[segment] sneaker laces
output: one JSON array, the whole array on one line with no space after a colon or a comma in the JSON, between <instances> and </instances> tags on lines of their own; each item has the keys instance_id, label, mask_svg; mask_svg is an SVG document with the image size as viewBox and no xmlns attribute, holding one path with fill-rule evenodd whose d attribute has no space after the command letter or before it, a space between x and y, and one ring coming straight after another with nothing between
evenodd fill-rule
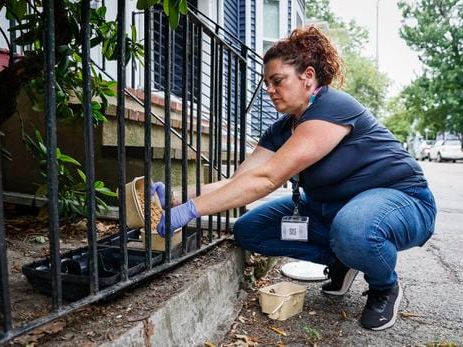
<instances>
[{"instance_id":1,"label":"sneaker laces","mask_svg":"<svg viewBox=\"0 0 463 347\"><path fill-rule=\"evenodd\" d=\"M378 307L379 304L382 310L383 309L387 303L389 296L389 291L382 291L371 289L370 289L363 292L361 296L368 296L366 305L370 307Z\"/></svg>"}]
</instances>

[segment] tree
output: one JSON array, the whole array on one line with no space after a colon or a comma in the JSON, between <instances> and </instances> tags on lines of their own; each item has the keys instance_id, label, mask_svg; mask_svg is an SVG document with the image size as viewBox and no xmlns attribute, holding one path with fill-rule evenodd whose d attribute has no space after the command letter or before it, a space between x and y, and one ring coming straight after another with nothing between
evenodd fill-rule
<instances>
[{"instance_id":1,"label":"tree","mask_svg":"<svg viewBox=\"0 0 463 347\"><path fill-rule=\"evenodd\" d=\"M401 30L401 35L410 47L419 52L419 57L425 66L425 73L415 81L405 90L403 95L406 99L406 103L414 108L417 112L415 116L421 127L428 127L436 131L450 131L463 134L463 58L462 54L463 26L463 0L420 0L411 3L404 1L398 3L404 19L404 24Z\"/></svg>"},{"instance_id":2,"label":"tree","mask_svg":"<svg viewBox=\"0 0 463 347\"><path fill-rule=\"evenodd\" d=\"M386 75L379 72L373 60L362 55L361 52L368 39L368 33L366 29L360 26L353 20L347 23L334 15L329 6L329 0L311 0L306 2L306 14L307 18L321 20L327 22L330 28L328 34L336 44L344 61L346 82L344 89L367 107L376 115L380 115L385 104L387 88L389 81Z\"/></svg>"},{"instance_id":3,"label":"tree","mask_svg":"<svg viewBox=\"0 0 463 347\"><path fill-rule=\"evenodd\" d=\"M400 95L390 99L387 103L387 108L389 112L388 116L383 119L384 124L397 138L401 143L406 142L411 132L411 124L412 114L405 104L404 99Z\"/></svg>"}]
</instances>

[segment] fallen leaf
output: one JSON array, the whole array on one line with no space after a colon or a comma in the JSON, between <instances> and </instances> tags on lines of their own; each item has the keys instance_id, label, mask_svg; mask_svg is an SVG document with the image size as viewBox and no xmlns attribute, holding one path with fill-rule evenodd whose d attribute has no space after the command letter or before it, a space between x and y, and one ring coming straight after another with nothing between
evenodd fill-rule
<instances>
[{"instance_id":1,"label":"fallen leaf","mask_svg":"<svg viewBox=\"0 0 463 347\"><path fill-rule=\"evenodd\" d=\"M287 333L286 333L283 331L277 328L272 326L271 328L270 326L270 329L283 336L288 336Z\"/></svg>"},{"instance_id":2,"label":"fallen leaf","mask_svg":"<svg viewBox=\"0 0 463 347\"><path fill-rule=\"evenodd\" d=\"M207 347L215 347L215 344L214 344L210 342L205 342L204 346Z\"/></svg>"},{"instance_id":3,"label":"fallen leaf","mask_svg":"<svg viewBox=\"0 0 463 347\"><path fill-rule=\"evenodd\" d=\"M345 320L348 318L347 313L343 310L341 310L341 317Z\"/></svg>"},{"instance_id":4,"label":"fallen leaf","mask_svg":"<svg viewBox=\"0 0 463 347\"><path fill-rule=\"evenodd\" d=\"M415 313L403 311L398 313L403 317L406 318L421 317L421 315Z\"/></svg>"},{"instance_id":5,"label":"fallen leaf","mask_svg":"<svg viewBox=\"0 0 463 347\"><path fill-rule=\"evenodd\" d=\"M61 320L57 320L59 321L52 322L52 323L45 326L44 325L44 330L46 327L46 333L49 334L53 334L59 332L64 329L64 328L66 325L65 321Z\"/></svg>"},{"instance_id":6,"label":"fallen leaf","mask_svg":"<svg viewBox=\"0 0 463 347\"><path fill-rule=\"evenodd\" d=\"M309 311L308 314L311 315L316 315L316 311Z\"/></svg>"},{"instance_id":7,"label":"fallen leaf","mask_svg":"<svg viewBox=\"0 0 463 347\"><path fill-rule=\"evenodd\" d=\"M63 320L60 320L53 322L44 326L40 327L36 329L29 334L33 335L52 334L53 334L63 330L66 325L66 324Z\"/></svg>"}]
</instances>

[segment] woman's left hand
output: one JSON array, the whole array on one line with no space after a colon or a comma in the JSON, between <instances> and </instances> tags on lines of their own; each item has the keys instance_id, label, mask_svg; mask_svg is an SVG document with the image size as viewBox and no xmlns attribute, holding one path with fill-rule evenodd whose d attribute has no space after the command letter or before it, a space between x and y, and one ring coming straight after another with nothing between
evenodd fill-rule
<instances>
[{"instance_id":1,"label":"woman's left hand","mask_svg":"<svg viewBox=\"0 0 463 347\"><path fill-rule=\"evenodd\" d=\"M186 203L182 204L171 209L171 223L170 230L171 236L175 230L184 226L189 222L194 219L200 217L192 200L188 200ZM165 227L165 213L163 212L159 223L157 227L158 234L162 237L165 237L166 232Z\"/></svg>"}]
</instances>

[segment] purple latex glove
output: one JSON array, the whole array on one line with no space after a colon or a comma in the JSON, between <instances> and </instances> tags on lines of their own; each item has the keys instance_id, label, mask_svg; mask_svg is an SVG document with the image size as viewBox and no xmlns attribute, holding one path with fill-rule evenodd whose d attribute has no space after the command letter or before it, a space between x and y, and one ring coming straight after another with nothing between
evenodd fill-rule
<instances>
[{"instance_id":1,"label":"purple latex glove","mask_svg":"<svg viewBox=\"0 0 463 347\"><path fill-rule=\"evenodd\" d=\"M159 182L151 183L150 186L150 191L151 195L154 195L156 193L159 198L162 208L165 209L165 186L163 182L157 181Z\"/></svg>"},{"instance_id":2,"label":"purple latex glove","mask_svg":"<svg viewBox=\"0 0 463 347\"><path fill-rule=\"evenodd\" d=\"M188 200L186 203L182 204L171 209L171 228L170 233L172 234L175 230L184 226L189 222L194 219L200 217L192 200ZM163 213L161 217L160 221L157 227L158 234L163 237L165 237L165 213Z\"/></svg>"}]
</instances>

